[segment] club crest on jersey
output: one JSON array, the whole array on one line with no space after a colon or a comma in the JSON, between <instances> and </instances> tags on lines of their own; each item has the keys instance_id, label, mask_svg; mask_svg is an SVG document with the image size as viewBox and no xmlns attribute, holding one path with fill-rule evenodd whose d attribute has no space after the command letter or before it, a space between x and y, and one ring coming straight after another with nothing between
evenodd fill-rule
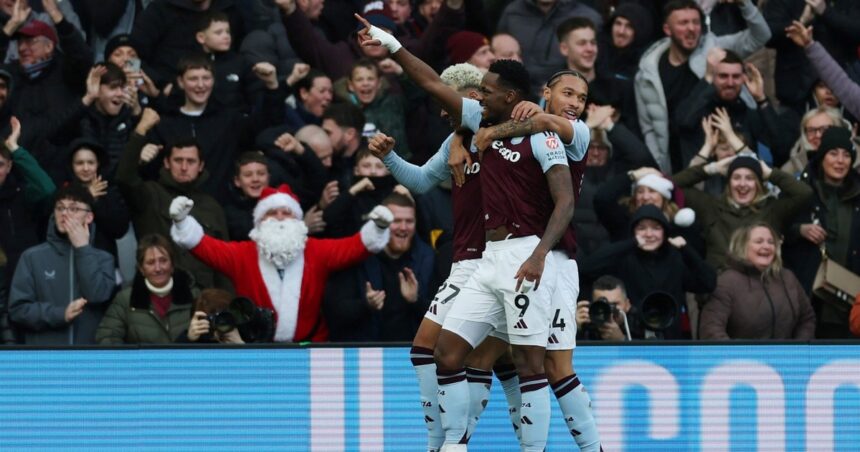
<instances>
[{"instance_id":1,"label":"club crest on jersey","mask_svg":"<svg viewBox=\"0 0 860 452\"><path fill-rule=\"evenodd\" d=\"M559 147L559 143L557 137L555 136L548 136L545 141L546 145L549 149L556 149Z\"/></svg>"},{"instance_id":2,"label":"club crest on jersey","mask_svg":"<svg viewBox=\"0 0 860 452\"><path fill-rule=\"evenodd\" d=\"M498 151L499 153L504 159L514 163L518 162L520 160L521 156L520 152L512 151L504 146L502 140L493 141L492 146L493 149Z\"/></svg>"}]
</instances>

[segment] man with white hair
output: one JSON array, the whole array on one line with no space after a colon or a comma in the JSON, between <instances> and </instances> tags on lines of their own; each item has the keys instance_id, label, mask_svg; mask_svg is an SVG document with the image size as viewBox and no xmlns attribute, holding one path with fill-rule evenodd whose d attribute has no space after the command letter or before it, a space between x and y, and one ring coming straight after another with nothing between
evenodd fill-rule
<instances>
[{"instance_id":1,"label":"man with white hair","mask_svg":"<svg viewBox=\"0 0 860 452\"><path fill-rule=\"evenodd\" d=\"M326 280L331 272L343 269L357 264L387 246L390 234L388 227L394 218L391 211L383 206L376 206L368 216L369 220L357 234L341 239L322 239L308 238L308 229L302 221L303 213L297 198L286 184L276 189L266 188L253 212L254 228L249 235L251 240L238 242L225 242L205 234L202 227L189 213L194 205L192 200L179 196L172 201L169 212L174 223L170 230L173 240L203 262L231 278L238 296L250 298L259 306L274 310L277 315L275 341L282 342L325 341L328 337L328 329L321 314L321 302Z\"/></svg>"}]
</instances>

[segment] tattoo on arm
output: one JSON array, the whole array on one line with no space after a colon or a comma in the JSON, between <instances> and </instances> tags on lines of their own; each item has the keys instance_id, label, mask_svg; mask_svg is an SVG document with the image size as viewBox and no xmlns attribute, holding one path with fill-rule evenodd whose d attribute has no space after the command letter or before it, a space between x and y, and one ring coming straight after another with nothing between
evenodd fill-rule
<instances>
[{"instance_id":1,"label":"tattoo on arm","mask_svg":"<svg viewBox=\"0 0 860 452\"><path fill-rule=\"evenodd\" d=\"M494 140L523 136L527 136L535 133L534 128L534 122L531 117L523 121L509 121L496 125L491 128L491 135Z\"/></svg>"},{"instance_id":2,"label":"tattoo on arm","mask_svg":"<svg viewBox=\"0 0 860 452\"><path fill-rule=\"evenodd\" d=\"M555 206L543 236L540 241L538 248L548 252L553 249L564 234L572 219L574 211L574 205L573 186L571 176L568 167L561 165L554 165L546 174L548 184Z\"/></svg>"}]
</instances>

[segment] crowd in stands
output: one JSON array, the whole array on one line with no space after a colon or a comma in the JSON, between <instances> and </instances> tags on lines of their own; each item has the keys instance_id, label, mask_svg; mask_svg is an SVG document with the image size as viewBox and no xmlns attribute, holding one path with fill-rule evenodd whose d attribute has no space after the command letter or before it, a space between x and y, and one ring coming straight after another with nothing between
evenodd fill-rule
<instances>
[{"instance_id":1,"label":"crowd in stands","mask_svg":"<svg viewBox=\"0 0 860 452\"><path fill-rule=\"evenodd\" d=\"M453 231L450 182L415 194L400 184L367 144L379 132L395 139L397 155L417 165L425 164L452 130L439 105L410 78L384 47L358 44L356 13L395 35L404 46L440 73L452 64L468 63L485 72L496 58L520 60L529 71L535 102L548 79L559 70L577 70L589 83L588 105L582 119L592 132L584 178L574 214L581 285L577 314L580 340L860 338L860 299L838 302L815 295L814 280L824 258L860 275L860 164L856 152L860 95L860 2L847 0L81 0L0 0L0 291L0 343L36 345L244 342L235 329L215 327L238 296L274 313L274 341L410 342L452 263ZM663 295L675 306L669 326L653 330L644 303ZM269 219L288 220L301 247L273 238L266 225ZM599 298L613 307L610 320L597 325L588 309Z\"/></svg>"}]
</instances>

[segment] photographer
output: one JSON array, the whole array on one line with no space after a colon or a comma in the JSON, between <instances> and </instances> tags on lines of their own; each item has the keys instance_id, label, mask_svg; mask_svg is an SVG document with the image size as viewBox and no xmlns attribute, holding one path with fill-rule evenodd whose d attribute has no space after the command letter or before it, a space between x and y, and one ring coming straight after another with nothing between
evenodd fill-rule
<instances>
[{"instance_id":1,"label":"photographer","mask_svg":"<svg viewBox=\"0 0 860 452\"><path fill-rule=\"evenodd\" d=\"M596 319L589 313L592 302L585 300L578 302L576 312L577 334L577 340L592 340L623 341L627 339L623 312L626 316L631 339L644 339L644 328L641 323L638 310L633 306L627 296L625 285L620 279L610 275L603 275L594 282L591 299L596 302L605 301L612 309L612 321L599 321L605 319Z\"/></svg>"},{"instance_id":2,"label":"photographer","mask_svg":"<svg viewBox=\"0 0 860 452\"><path fill-rule=\"evenodd\" d=\"M273 317L270 310L255 307L252 301L246 298L235 298L228 292L218 289L204 289L194 302L191 319L188 330L179 336L176 342L187 342L221 344L243 344L251 342L272 342L274 331Z\"/></svg>"}]
</instances>

